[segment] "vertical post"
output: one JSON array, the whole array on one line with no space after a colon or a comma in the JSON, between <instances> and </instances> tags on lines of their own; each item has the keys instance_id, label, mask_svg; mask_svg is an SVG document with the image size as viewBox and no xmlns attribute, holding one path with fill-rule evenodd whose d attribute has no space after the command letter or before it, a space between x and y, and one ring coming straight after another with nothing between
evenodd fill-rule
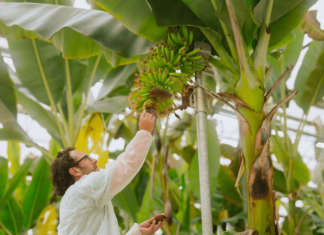
<instances>
[{"instance_id":1,"label":"vertical post","mask_svg":"<svg viewBox=\"0 0 324 235\"><path fill-rule=\"evenodd\" d=\"M200 193L202 225L202 229L203 235L213 235L212 228L211 200L210 190L209 173L208 159L207 132L206 123L207 125L207 115L204 90L199 86L203 85L202 76L202 72L197 72L195 76L196 76L196 81L197 87L195 95L196 109L196 123L197 131L198 153L199 167L200 189ZM197 43L195 46L201 48L201 55L205 58L209 56L210 52L210 48L208 44Z\"/></svg>"}]
</instances>

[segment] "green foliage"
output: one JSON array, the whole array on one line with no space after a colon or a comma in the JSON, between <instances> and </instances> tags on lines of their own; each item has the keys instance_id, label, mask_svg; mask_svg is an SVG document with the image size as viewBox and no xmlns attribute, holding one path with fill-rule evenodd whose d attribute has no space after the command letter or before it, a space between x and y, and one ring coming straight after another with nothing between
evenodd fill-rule
<instances>
[{"instance_id":1,"label":"green foliage","mask_svg":"<svg viewBox=\"0 0 324 235\"><path fill-rule=\"evenodd\" d=\"M0 198L2 198L2 197L5 192L7 184L8 178L8 161L4 157L0 157Z\"/></svg>"},{"instance_id":2,"label":"green foliage","mask_svg":"<svg viewBox=\"0 0 324 235\"><path fill-rule=\"evenodd\" d=\"M160 115L164 115L169 113L176 109L173 99L181 96L182 99L191 94L187 94L188 86L192 85L192 77L194 73L200 71L205 67L202 56L198 55L199 49L193 49L193 32L188 30L185 26L174 30L170 29L167 40L159 43L156 47L151 49L151 53L140 63L140 67L138 77L135 83L135 90L130 94L131 106L136 110L141 111L142 108L155 110Z\"/></svg>"},{"instance_id":3,"label":"green foliage","mask_svg":"<svg viewBox=\"0 0 324 235\"><path fill-rule=\"evenodd\" d=\"M1 54L0 57L0 99L10 111L11 112L12 112L15 117L17 112L15 102L16 104L15 89L13 82L12 82L8 73L7 68L3 60Z\"/></svg>"},{"instance_id":4,"label":"green foliage","mask_svg":"<svg viewBox=\"0 0 324 235\"><path fill-rule=\"evenodd\" d=\"M292 170L292 175L291 182L286 182L289 184L289 188L292 189L301 185L305 185L309 182L310 178L310 172L306 165L303 161L302 158L298 152L294 152L293 148L294 148L293 144L289 141L287 144L284 139L277 136L272 136L271 140L272 146L272 151L276 157L278 161L284 167L284 171L287 181L288 179L289 171ZM295 185L295 179L298 183L298 185ZM293 164L293 168L291 168L291 164ZM290 162L293 161L293 163Z\"/></svg>"},{"instance_id":5,"label":"green foliage","mask_svg":"<svg viewBox=\"0 0 324 235\"><path fill-rule=\"evenodd\" d=\"M107 12L120 22L124 24L128 28L130 32L134 32L135 34L141 36L138 38L145 38L150 41L155 42L161 40L165 34L167 29L166 27L159 27L156 22L155 18L146 0L91 0L92 3L97 7ZM133 45L133 43L131 42L128 44Z\"/></svg>"},{"instance_id":6,"label":"green foliage","mask_svg":"<svg viewBox=\"0 0 324 235\"><path fill-rule=\"evenodd\" d=\"M20 234L23 230L23 220L24 216L23 211L21 207L15 198L11 196L7 201L7 202L4 207L0 211L0 221L3 227L8 231L13 234Z\"/></svg>"},{"instance_id":7,"label":"green foliage","mask_svg":"<svg viewBox=\"0 0 324 235\"><path fill-rule=\"evenodd\" d=\"M40 158L36 166L32 171L33 172L31 181L25 185L27 173L30 173L34 160L27 158L21 166L17 170L13 176L9 178L8 166L9 164L7 160L0 157L1 181L1 187L4 191L0 193L0 227L6 231L6 234L19 234L34 226L42 210L45 208L49 201L49 197L52 191L51 192L50 174L49 165L44 157ZM24 186L26 192L22 193L20 186ZM13 163L15 159L11 158L10 163ZM8 183L4 183L6 179Z\"/></svg>"},{"instance_id":8,"label":"green foliage","mask_svg":"<svg viewBox=\"0 0 324 235\"><path fill-rule=\"evenodd\" d=\"M316 104L318 101L322 100L324 93L324 74L323 76L324 70L323 66L324 60L324 42L320 41L313 41L309 46L309 48L306 54L300 69L297 75L295 85L295 89L299 89L299 93L296 98L296 103L303 109L305 113L308 113L311 106Z\"/></svg>"},{"instance_id":9,"label":"green foliage","mask_svg":"<svg viewBox=\"0 0 324 235\"><path fill-rule=\"evenodd\" d=\"M30 159L26 159L24 162L24 163L15 174L9 181L7 185L6 190L1 199L0 204L0 208L2 208L5 204L6 206L7 201L12 195L13 193L21 182L22 181L24 180L30 168L33 161Z\"/></svg>"},{"instance_id":10,"label":"green foliage","mask_svg":"<svg viewBox=\"0 0 324 235\"><path fill-rule=\"evenodd\" d=\"M37 102L30 98L22 92L18 91L17 93L17 97L19 102L25 110L28 110L28 114L42 126L48 131L53 138L60 143L61 143L60 135L59 134L57 124L55 121L55 119L54 115L46 110Z\"/></svg>"},{"instance_id":11,"label":"green foliage","mask_svg":"<svg viewBox=\"0 0 324 235\"><path fill-rule=\"evenodd\" d=\"M134 220L136 220L136 214L138 211L139 207L138 200L135 193L135 190L129 185L113 199L113 202L115 206L119 207L119 209L122 209L131 215Z\"/></svg>"},{"instance_id":12,"label":"green foliage","mask_svg":"<svg viewBox=\"0 0 324 235\"><path fill-rule=\"evenodd\" d=\"M195 25L200 26L204 25L198 17L185 5L183 1L177 0L148 0L149 3L152 8L152 10L158 25L160 26L181 25ZM178 16L179 12L181 12L182 16L180 17Z\"/></svg>"},{"instance_id":13,"label":"green foliage","mask_svg":"<svg viewBox=\"0 0 324 235\"><path fill-rule=\"evenodd\" d=\"M46 206L48 204L50 195L52 190L52 187L50 177L50 166L43 156L39 160L33 172L31 184L28 187L25 195L22 202L22 207L25 215L24 220L24 224L26 228L32 227L36 222L41 212Z\"/></svg>"}]
</instances>

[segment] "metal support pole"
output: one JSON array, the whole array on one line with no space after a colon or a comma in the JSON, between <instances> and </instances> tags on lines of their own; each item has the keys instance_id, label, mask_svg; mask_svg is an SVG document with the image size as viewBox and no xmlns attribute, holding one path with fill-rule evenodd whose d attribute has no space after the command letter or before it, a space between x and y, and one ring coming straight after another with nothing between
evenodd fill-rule
<instances>
[{"instance_id":1,"label":"metal support pole","mask_svg":"<svg viewBox=\"0 0 324 235\"><path fill-rule=\"evenodd\" d=\"M196 82L197 86L195 95L196 109L196 123L197 131L198 153L199 167L200 189L201 212L202 222L202 229L203 235L213 235L212 228L211 198L210 192L209 171L208 161L207 130L206 126L207 122L207 115L204 90L199 86L203 85L202 78L202 72L196 72ZM199 44L195 46L201 48L201 52L202 56L209 55L210 51L209 45L203 44Z\"/></svg>"}]
</instances>

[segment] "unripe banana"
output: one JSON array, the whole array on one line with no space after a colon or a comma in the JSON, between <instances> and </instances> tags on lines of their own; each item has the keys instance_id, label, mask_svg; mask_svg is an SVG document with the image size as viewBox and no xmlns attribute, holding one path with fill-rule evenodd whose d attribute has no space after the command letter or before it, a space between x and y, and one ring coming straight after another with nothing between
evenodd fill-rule
<instances>
[{"instance_id":1,"label":"unripe banana","mask_svg":"<svg viewBox=\"0 0 324 235\"><path fill-rule=\"evenodd\" d=\"M188 47L184 46L180 48L178 52L180 55L184 55L187 49L187 48Z\"/></svg>"},{"instance_id":2,"label":"unripe banana","mask_svg":"<svg viewBox=\"0 0 324 235\"><path fill-rule=\"evenodd\" d=\"M193 42L193 36L194 36L192 31L189 32L188 40L188 44L191 45Z\"/></svg>"},{"instance_id":3,"label":"unripe banana","mask_svg":"<svg viewBox=\"0 0 324 235\"><path fill-rule=\"evenodd\" d=\"M167 47L166 46L165 50L168 56L166 62L166 63L170 61L171 59L172 61L172 54L170 53L174 50L172 50Z\"/></svg>"},{"instance_id":4,"label":"unripe banana","mask_svg":"<svg viewBox=\"0 0 324 235\"><path fill-rule=\"evenodd\" d=\"M180 62L181 58L181 55L178 53L176 58L174 62L174 65L176 65Z\"/></svg>"},{"instance_id":5,"label":"unripe banana","mask_svg":"<svg viewBox=\"0 0 324 235\"><path fill-rule=\"evenodd\" d=\"M176 37L177 43L181 45L181 44L185 44L183 42L185 41L183 40L181 34L178 32L176 35Z\"/></svg>"},{"instance_id":6,"label":"unripe banana","mask_svg":"<svg viewBox=\"0 0 324 235\"><path fill-rule=\"evenodd\" d=\"M181 27L182 34L185 42L188 42L189 37L189 33L188 32L187 27Z\"/></svg>"},{"instance_id":7,"label":"unripe banana","mask_svg":"<svg viewBox=\"0 0 324 235\"><path fill-rule=\"evenodd\" d=\"M175 33L171 33L170 36L172 40L174 45L176 46L178 44L177 41L176 34Z\"/></svg>"},{"instance_id":8,"label":"unripe banana","mask_svg":"<svg viewBox=\"0 0 324 235\"><path fill-rule=\"evenodd\" d=\"M186 54L187 57L192 56L199 52L201 50L199 48L195 48L195 49L191 51Z\"/></svg>"},{"instance_id":9,"label":"unripe banana","mask_svg":"<svg viewBox=\"0 0 324 235\"><path fill-rule=\"evenodd\" d=\"M170 54L170 56L169 60L170 64L173 64L174 58L174 50L169 50Z\"/></svg>"},{"instance_id":10,"label":"unripe banana","mask_svg":"<svg viewBox=\"0 0 324 235\"><path fill-rule=\"evenodd\" d=\"M197 55L200 49L189 50L194 38L193 32L186 27L179 27L178 29L172 32L168 33L166 40L161 42L154 48L150 50L150 54L143 60L139 70L139 75L134 86L138 88L132 92L130 96L133 101L130 105L139 111L143 106L155 109L160 114L167 114L173 110L173 100L171 97L176 97L181 94L184 86L188 85L187 82L191 81L192 75L197 71L202 70L205 66L199 62L203 62L203 58L199 55ZM170 98L157 102L157 99L151 96L152 89L156 90L161 89L170 93ZM181 73L177 72L179 69Z\"/></svg>"},{"instance_id":11,"label":"unripe banana","mask_svg":"<svg viewBox=\"0 0 324 235\"><path fill-rule=\"evenodd\" d=\"M203 60L202 56L198 55L200 56L194 56L188 57L188 60L191 61L203 61Z\"/></svg>"}]
</instances>

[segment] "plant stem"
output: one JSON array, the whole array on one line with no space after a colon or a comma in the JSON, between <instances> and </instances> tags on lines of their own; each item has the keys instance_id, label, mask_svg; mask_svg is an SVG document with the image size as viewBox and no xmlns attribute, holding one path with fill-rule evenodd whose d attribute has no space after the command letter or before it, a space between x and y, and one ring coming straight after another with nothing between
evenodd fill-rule
<instances>
[{"instance_id":1,"label":"plant stem","mask_svg":"<svg viewBox=\"0 0 324 235\"><path fill-rule=\"evenodd\" d=\"M0 222L0 228L2 229L7 233L5 234L12 235L12 233Z\"/></svg>"},{"instance_id":2,"label":"plant stem","mask_svg":"<svg viewBox=\"0 0 324 235\"><path fill-rule=\"evenodd\" d=\"M249 72L249 68L248 61L245 50L244 41L240 31L234 11L233 6L231 2L231 0L226 0L226 3L231 22L234 35L235 42L238 55L239 62L241 70L241 71L245 71L247 73Z\"/></svg>"},{"instance_id":3,"label":"plant stem","mask_svg":"<svg viewBox=\"0 0 324 235\"><path fill-rule=\"evenodd\" d=\"M74 120L73 101L72 88L71 81L71 77L69 68L69 64L68 59L65 59L65 67L67 86L67 91L66 95L68 110L68 122L70 141L68 142L73 143L75 143L76 134L74 132Z\"/></svg>"},{"instance_id":4,"label":"plant stem","mask_svg":"<svg viewBox=\"0 0 324 235\"><path fill-rule=\"evenodd\" d=\"M236 64L233 63L232 59L228 53L223 47L220 42L216 38L214 34L215 32L211 30L204 27L200 27L200 29L206 37L210 42L213 47L219 56L220 60L222 63L224 65L233 72L236 72L235 67Z\"/></svg>"},{"instance_id":5,"label":"plant stem","mask_svg":"<svg viewBox=\"0 0 324 235\"><path fill-rule=\"evenodd\" d=\"M231 54L235 61L237 61L238 60L237 55L235 48L234 43L230 35L229 31L227 27L223 21L224 20L220 20L220 23L222 28L227 42L230 49Z\"/></svg>"},{"instance_id":6,"label":"plant stem","mask_svg":"<svg viewBox=\"0 0 324 235\"><path fill-rule=\"evenodd\" d=\"M223 31L228 45L230 49L231 54L235 61L237 61L237 56L234 44L229 32L229 31L223 20L220 18L219 17L219 21ZM211 2L213 6L214 10L216 13L217 15L218 9L216 1L212 0Z\"/></svg>"},{"instance_id":7,"label":"plant stem","mask_svg":"<svg viewBox=\"0 0 324 235\"><path fill-rule=\"evenodd\" d=\"M283 105L282 108L282 113L283 127L283 131L285 143L286 148L288 148L288 135L287 122L287 118L286 105ZM285 85L282 85L280 90L281 92L281 97L285 98Z\"/></svg>"},{"instance_id":8,"label":"plant stem","mask_svg":"<svg viewBox=\"0 0 324 235\"><path fill-rule=\"evenodd\" d=\"M51 93L44 70L42 65L37 47L36 43L34 39L32 39L32 43L34 51L38 65L43 83L44 86L50 103L51 108L54 113L55 118L59 131L64 147L66 147L66 141L65 136L63 132L61 124L59 121L57 114L57 112L54 100Z\"/></svg>"},{"instance_id":9,"label":"plant stem","mask_svg":"<svg viewBox=\"0 0 324 235\"><path fill-rule=\"evenodd\" d=\"M90 93L91 85L92 83L96 72L100 61L102 56L102 54L99 54L96 60L92 71L90 77L88 84L87 91L86 89L85 97L82 103L78 113L78 120L76 128L77 132L75 133L78 134L80 129L81 129L82 120L87 103L88 97L89 91Z\"/></svg>"},{"instance_id":10,"label":"plant stem","mask_svg":"<svg viewBox=\"0 0 324 235\"><path fill-rule=\"evenodd\" d=\"M268 3L265 17L259 38L259 40L256 48L254 64L258 76L262 83L264 83L265 65L266 65L267 57L267 53L270 37L270 33L268 30L270 24L271 16L273 5L273 0L268 0Z\"/></svg>"},{"instance_id":11,"label":"plant stem","mask_svg":"<svg viewBox=\"0 0 324 235\"><path fill-rule=\"evenodd\" d=\"M153 195L154 185L155 171L155 167L156 163L155 162L155 158L152 154L152 158L151 171L151 183L150 188L151 186L150 193L150 200L153 200Z\"/></svg>"},{"instance_id":12,"label":"plant stem","mask_svg":"<svg viewBox=\"0 0 324 235\"><path fill-rule=\"evenodd\" d=\"M58 104L58 110L62 118L62 122L63 128L66 133L69 131L68 124L65 118L65 116L63 112L62 108L60 104ZM69 144L71 144L70 141Z\"/></svg>"}]
</instances>

